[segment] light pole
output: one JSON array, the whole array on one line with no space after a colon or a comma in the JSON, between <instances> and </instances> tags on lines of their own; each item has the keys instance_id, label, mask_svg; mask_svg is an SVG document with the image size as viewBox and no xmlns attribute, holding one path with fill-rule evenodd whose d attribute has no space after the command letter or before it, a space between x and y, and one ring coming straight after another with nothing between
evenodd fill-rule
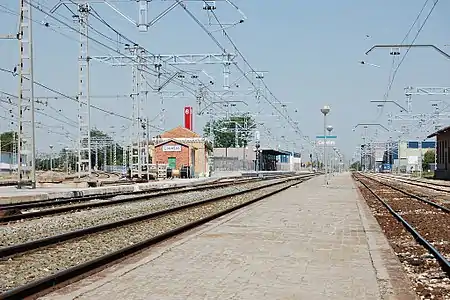
<instances>
[{"instance_id":1,"label":"light pole","mask_svg":"<svg viewBox=\"0 0 450 300\"><path fill-rule=\"evenodd\" d=\"M333 126L329 125L326 127L327 132L328 130L328 132L330 136L333 129ZM325 148L326 146L326 139L325 141ZM325 184L328 184L328 180L327 178L327 183ZM328 175L329 174L326 174L326 178ZM326 165L332 165L330 164L326 163L328 164ZM326 156L325 159L328 159ZM331 159L330 162L331 164Z\"/></svg>"},{"instance_id":2,"label":"light pole","mask_svg":"<svg viewBox=\"0 0 450 300\"><path fill-rule=\"evenodd\" d=\"M335 147L333 147L333 157L331 158L333 163L332 164L333 168L332 169L332 174L334 177L336 172L337 172L336 168L337 170L337 155L336 157L337 153L337 148Z\"/></svg>"},{"instance_id":3,"label":"light pole","mask_svg":"<svg viewBox=\"0 0 450 300\"><path fill-rule=\"evenodd\" d=\"M52 156L53 153L52 148L53 150L53 145L49 145L50 151L50 171L53 171L52 158L53 154Z\"/></svg>"},{"instance_id":4,"label":"light pole","mask_svg":"<svg viewBox=\"0 0 450 300\"><path fill-rule=\"evenodd\" d=\"M330 107L326 105L320 110L324 116L324 125L323 129L324 135L324 161L325 171L324 184L327 185L327 169L326 150L326 130L327 132L326 117L327 115L330 111Z\"/></svg>"}]
</instances>

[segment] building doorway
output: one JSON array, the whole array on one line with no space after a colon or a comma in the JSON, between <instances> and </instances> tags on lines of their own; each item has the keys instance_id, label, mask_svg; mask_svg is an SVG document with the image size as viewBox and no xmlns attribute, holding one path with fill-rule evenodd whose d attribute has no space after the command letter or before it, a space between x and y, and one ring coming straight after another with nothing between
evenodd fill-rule
<instances>
[{"instance_id":1,"label":"building doorway","mask_svg":"<svg viewBox=\"0 0 450 300\"><path fill-rule=\"evenodd\" d=\"M169 157L168 160L168 167L173 170L176 169L176 157Z\"/></svg>"}]
</instances>

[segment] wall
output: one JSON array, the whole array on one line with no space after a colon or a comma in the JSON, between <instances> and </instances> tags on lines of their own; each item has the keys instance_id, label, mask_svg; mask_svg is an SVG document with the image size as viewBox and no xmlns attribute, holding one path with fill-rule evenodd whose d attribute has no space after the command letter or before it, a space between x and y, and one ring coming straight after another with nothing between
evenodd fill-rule
<instances>
[{"instance_id":1,"label":"wall","mask_svg":"<svg viewBox=\"0 0 450 300\"><path fill-rule=\"evenodd\" d=\"M253 161L249 160L244 160L233 157L214 157L213 160L213 167L214 171L251 171L255 170L255 164Z\"/></svg>"},{"instance_id":2,"label":"wall","mask_svg":"<svg viewBox=\"0 0 450 300\"><path fill-rule=\"evenodd\" d=\"M185 144L191 147L191 149L195 149L195 158L190 157L192 164L192 159L196 160L195 161L195 171L194 169L195 176L209 176L209 158L208 151L205 146L205 142L189 142L185 140ZM157 163L155 147L153 145L149 145L149 150L153 159L153 163ZM169 144L173 143L177 144L176 142L177 138L173 138L174 141L167 143ZM158 151L162 152L162 149Z\"/></svg>"},{"instance_id":3,"label":"wall","mask_svg":"<svg viewBox=\"0 0 450 300\"><path fill-rule=\"evenodd\" d=\"M188 144L196 149L195 154L195 174L201 177L205 176L209 176L209 167L208 156L208 152L205 146L205 143L196 143L192 142L194 143L186 143Z\"/></svg>"},{"instance_id":4,"label":"wall","mask_svg":"<svg viewBox=\"0 0 450 300\"><path fill-rule=\"evenodd\" d=\"M450 161L449 157L450 153L449 149L450 147L450 132L446 132L442 134L440 134L437 138L438 147L437 156L437 169L437 174L439 178L449 178L449 174L450 170Z\"/></svg>"},{"instance_id":5,"label":"wall","mask_svg":"<svg viewBox=\"0 0 450 300\"><path fill-rule=\"evenodd\" d=\"M248 147L244 148L214 148L214 157L234 157L241 160L249 160L251 161L256 159L256 154L251 147Z\"/></svg>"},{"instance_id":6,"label":"wall","mask_svg":"<svg viewBox=\"0 0 450 300\"><path fill-rule=\"evenodd\" d=\"M190 165L189 156L189 151L190 153L189 147L182 145L181 146L181 151L163 151L163 146L166 145L179 145L178 143L172 142L165 143L167 144L157 146L154 151L155 155L155 157L153 161L153 163L160 164L168 164L168 158L171 157L176 157L176 169L180 170L182 165Z\"/></svg>"},{"instance_id":7,"label":"wall","mask_svg":"<svg viewBox=\"0 0 450 300\"><path fill-rule=\"evenodd\" d=\"M399 156L396 150L393 151L394 155L393 154L394 160L394 168L400 166L400 170L403 172L406 171L410 172L411 168L414 170L419 170L419 164L421 160L420 156L422 156L422 161L425 153L429 150L434 150L434 143L430 143L430 141L423 141L423 147L419 149L418 141L403 141L398 145L400 145L399 150L400 155ZM417 157L417 162L415 158L415 157ZM395 148L398 146L396 144Z\"/></svg>"},{"instance_id":8,"label":"wall","mask_svg":"<svg viewBox=\"0 0 450 300\"><path fill-rule=\"evenodd\" d=\"M13 159L12 153L6 152L1 152L0 162L3 163L9 164L12 163Z\"/></svg>"}]
</instances>

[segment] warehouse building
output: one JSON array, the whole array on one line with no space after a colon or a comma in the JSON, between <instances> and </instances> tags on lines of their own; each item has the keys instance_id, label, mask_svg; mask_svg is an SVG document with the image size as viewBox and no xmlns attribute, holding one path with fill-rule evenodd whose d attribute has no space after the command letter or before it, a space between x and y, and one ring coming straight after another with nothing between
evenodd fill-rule
<instances>
[{"instance_id":1,"label":"warehouse building","mask_svg":"<svg viewBox=\"0 0 450 300\"><path fill-rule=\"evenodd\" d=\"M405 172L418 171L420 168L419 163L420 165L426 152L430 150L434 151L436 145L434 141L404 141L395 144L393 148L393 158L396 165L400 167L400 172Z\"/></svg>"},{"instance_id":2,"label":"warehouse building","mask_svg":"<svg viewBox=\"0 0 450 300\"><path fill-rule=\"evenodd\" d=\"M382 167L386 167L387 170L394 170L403 173L409 173L420 170L421 163L426 152L430 150L434 151L436 145L434 141L403 141L399 142L374 142L363 145L361 145L361 165L367 170L381 171ZM429 168L434 170L434 165L430 165Z\"/></svg>"}]
</instances>

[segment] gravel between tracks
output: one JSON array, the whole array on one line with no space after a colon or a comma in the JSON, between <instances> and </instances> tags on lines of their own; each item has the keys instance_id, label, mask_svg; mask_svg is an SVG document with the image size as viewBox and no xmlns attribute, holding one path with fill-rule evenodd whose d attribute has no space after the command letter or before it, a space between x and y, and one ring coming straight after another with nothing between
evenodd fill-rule
<instances>
[{"instance_id":1,"label":"gravel between tracks","mask_svg":"<svg viewBox=\"0 0 450 300\"><path fill-rule=\"evenodd\" d=\"M450 259L450 215L437 208L434 207L419 200L413 199L399 192L374 182L370 182L369 185L376 190L377 194L384 200L400 215L410 224L435 247L448 259ZM439 223L439 227L435 225Z\"/></svg>"},{"instance_id":2,"label":"gravel between tracks","mask_svg":"<svg viewBox=\"0 0 450 300\"><path fill-rule=\"evenodd\" d=\"M271 182L275 182L280 180L266 180L268 181L255 182L239 185L207 190L187 192L183 194L168 195L154 198L110 206L95 208L87 210L77 211L35 219L14 222L0 226L0 247L5 247L11 245L22 243L76 230L121 220L188 203L202 200L217 196L225 195L230 193L244 190L253 187L264 186Z\"/></svg>"},{"instance_id":3,"label":"gravel between tracks","mask_svg":"<svg viewBox=\"0 0 450 300\"><path fill-rule=\"evenodd\" d=\"M417 186L406 183L402 180L403 181L393 178L381 176L370 176L382 182L385 182L390 185L394 186L403 190L419 196L436 203L445 207L450 208L450 189L447 191L437 191L432 189L425 186ZM432 184L428 183L420 183L428 185L432 187ZM445 189L447 188L437 187L440 189Z\"/></svg>"},{"instance_id":4,"label":"gravel between tracks","mask_svg":"<svg viewBox=\"0 0 450 300\"><path fill-rule=\"evenodd\" d=\"M2 292L52 274L95 258L142 241L183 225L243 203L292 183L290 182L258 190L245 194L224 199L217 202L211 203L165 216L133 224L84 237L19 255L0 262L0 291Z\"/></svg>"},{"instance_id":5,"label":"gravel between tracks","mask_svg":"<svg viewBox=\"0 0 450 300\"><path fill-rule=\"evenodd\" d=\"M396 255L397 255L413 285L416 294L422 299L450 299L450 279L441 268L435 259L426 249L416 242L412 236L396 218L391 215L381 202L372 195L373 194L358 182L359 188L370 208L381 227ZM403 202L404 212L409 212L408 205L413 201L404 200L396 202ZM429 224L434 223L430 219Z\"/></svg>"}]
</instances>

